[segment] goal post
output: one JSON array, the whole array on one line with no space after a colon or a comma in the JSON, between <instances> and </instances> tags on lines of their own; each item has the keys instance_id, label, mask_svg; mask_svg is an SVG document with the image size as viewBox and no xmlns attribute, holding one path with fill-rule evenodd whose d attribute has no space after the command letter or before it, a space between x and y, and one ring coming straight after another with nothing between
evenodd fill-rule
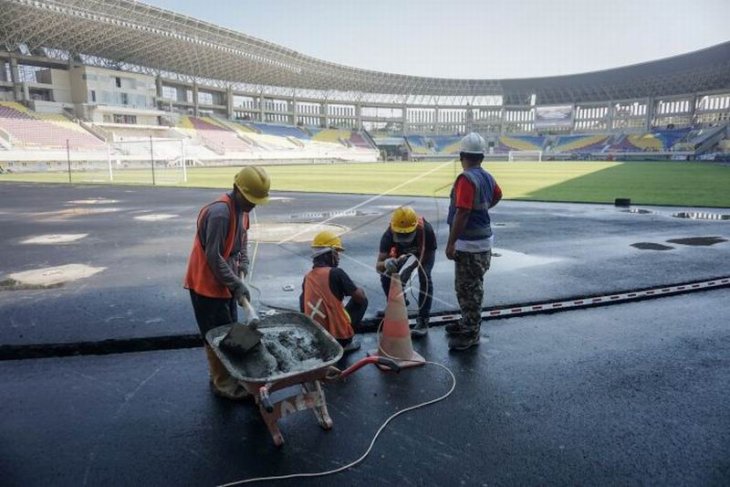
<instances>
[{"instance_id":1,"label":"goal post","mask_svg":"<svg viewBox=\"0 0 730 487\"><path fill-rule=\"evenodd\" d=\"M508 156L508 162L521 161L535 161L542 162L543 150L515 150L513 151L509 151Z\"/></svg>"},{"instance_id":2,"label":"goal post","mask_svg":"<svg viewBox=\"0 0 730 487\"><path fill-rule=\"evenodd\" d=\"M188 160L185 139L160 138L138 138L136 139L112 142L109 152L109 174L116 180L123 181L133 179L152 179L153 184L177 184L187 182L187 172L186 161Z\"/></svg>"}]
</instances>

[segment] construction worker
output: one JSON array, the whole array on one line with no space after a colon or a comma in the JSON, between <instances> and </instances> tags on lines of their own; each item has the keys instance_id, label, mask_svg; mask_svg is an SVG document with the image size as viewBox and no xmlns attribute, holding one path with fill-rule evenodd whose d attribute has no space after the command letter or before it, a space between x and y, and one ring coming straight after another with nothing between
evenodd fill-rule
<instances>
[{"instance_id":1,"label":"construction worker","mask_svg":"<svg viewBox=\"0 0 730 487\"><path fill-rule=\"evenodd\" d=\"M460 149L460 159L463 171L455 180L451 193L447 222L450 228L446 251L447 258L455 262L455 288L462 315L460 322L446 326L449 350L464 350L478 344L480 340L481 312L484 289L483 283L485 274L490 267L493 236L491 228L489 210L499 202L502 196L501 190L493 177L481 167L485 152L485 141L478 133L470 133L462 139Z\"/></svg>"},{"instance_id":2,"label":"construction worker","mask_svg":"<svg viewBox=\"0 0 730 487\"><path fill-rule=\"evenodd\" d=\"M415 327L411 331L411 337L421 337L427 335L433 294L433 283L431 275L435 260L435 254L437 247L436 237L432 225L422 217L418 215L414 209L408 206L398 208L393 212L389 226L382 235L375 269L381 274L381 284L387 299L389 292L392 273L399 272L401 281L404 285L408 282L414 270L418 270L419 283L418 314Z\"/></svg>"},{"instance_id":3,"label":"construction worker","mask_svg":"<svg viewBox=\"0 0 730 487\"><path fill-rule=\"evenodd\" d=\"M300 297L300 310L324 327L343 347L345 353L354 352L360 348L360 343L354 339L354 330L361 322L368 305L368 300L363 289L356 286L344 270L338 267L340 259L339 253L344 251L341 238L331 231L327 230L320 232L315 236L311 245L313 262L313 268L305 276L302 287L303 291ZM348 304L343 306L343 301L346 296L350 297Z\"/></svg>"},{"instance_id":4,"label":"construction worker","mask_svg":"<svg viewBox=\"0 0 730 487\"><path fill-rule=\"evenodd\" d=\"M197 221L197 228L183 286L189 290L196 319L203 340L208 330L237 321L237 304L244 305L244 300L250 300L250 292L243 279L248 272L247 235L249 224L248 213L258 205L269 201L270 178L262 167L248 166L240 170L235 176L232 190L201 209ZM205 346L210 372L212 390L216 395L233 400L245 399L249 395L241 384L233 379L206 342Z\"/></svg>"}]
</instances>

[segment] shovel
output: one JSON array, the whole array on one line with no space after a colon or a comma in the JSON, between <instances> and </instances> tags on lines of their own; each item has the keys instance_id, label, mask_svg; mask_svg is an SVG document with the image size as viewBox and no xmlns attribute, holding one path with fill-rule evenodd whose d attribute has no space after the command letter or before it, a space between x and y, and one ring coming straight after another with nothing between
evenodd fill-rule
<instances>
[{"instance_id":1,"label":"shovel","mask_svg":"<svg viewBox=\"0 0 730 487\"><path fill-rule=\"evenodd\" d=\"M220 341L220 347L232 353L240 355L245 354L261 343L262 333L257 329L260 323L260 321L256 312L247 299L243 296L242 304L248 316L248 324L238 323L234 323L224 338Z\"/></svg>"}]
</instances>

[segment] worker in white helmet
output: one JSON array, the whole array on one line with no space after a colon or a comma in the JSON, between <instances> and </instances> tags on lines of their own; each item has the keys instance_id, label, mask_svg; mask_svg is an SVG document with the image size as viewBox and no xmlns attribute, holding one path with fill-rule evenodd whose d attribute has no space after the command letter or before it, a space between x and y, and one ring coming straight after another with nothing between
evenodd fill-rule
<instances>
[{"instance_id":1,"label":"worker in white helmet","mask_svg":"<svg viewBox=\"0 0 730 487\"><path fill-rule=\"evenodd\" d=\"M461 140L460 159L463 171L455 180L451 193L447 222L450 228L446 251L447 258L455 262L455 289L462 317L458 323L447 325L448 347L453 350L465 350L479 343L480 338L481 313L484 290L484 276L490 266L493 239L489 210L499 202L502 196L502 191L492 175L482 168L486 145L484 140L478 133L470 133Z\"/></svg>"}]
</instances>

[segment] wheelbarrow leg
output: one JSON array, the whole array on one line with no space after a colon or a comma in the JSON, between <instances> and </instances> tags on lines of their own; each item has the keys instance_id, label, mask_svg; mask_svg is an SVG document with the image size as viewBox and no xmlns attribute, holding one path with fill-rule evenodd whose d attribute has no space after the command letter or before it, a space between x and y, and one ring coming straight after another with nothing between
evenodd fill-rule
<instances>
[{"instance_id":1,"label":"wheelbarrow leg","mask_svg":"<svg viewBox=\"0 0 730 487\"><path fill-rule=\"evenodd\" d=\"M281 417L281 408L279 403L275 404L272 412L268 412L264 406L260 401L257 401L260 413L271 435L273 441L276 446L281 446L284 442L283 436L278 426L278 421Z\"/></svg>"},{"instance_id":2,"label":"wheelbarrow leg","mask_svg":"<svg viewBox=\"0 0 730 487\"><path fill-rule=\"evenodd\" d=\"M315 403L312 409L317 419L319 424L323 429L328 430L333 427L333 422L328 412L324 392L319 381L313 381L313 382L302 383L302 387L305 392L314 393L316 398Z\"/></svg>"}]
</instances>

